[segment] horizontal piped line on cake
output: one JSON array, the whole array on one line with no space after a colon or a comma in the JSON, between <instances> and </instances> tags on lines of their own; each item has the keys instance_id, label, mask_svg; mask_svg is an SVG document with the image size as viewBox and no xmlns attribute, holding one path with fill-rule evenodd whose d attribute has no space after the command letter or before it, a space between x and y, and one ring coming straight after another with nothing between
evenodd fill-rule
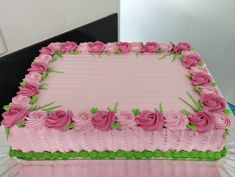
<instances>
[{"instance_id":1,"label":"horizontal piped line on cake","mask_svg":"<svg viewBox=\"0 0 235 177\"><path fill-rule=\"evenodd\" d=\"M163 151L159 150L153 151L125 151L119 150L114 152L112 151L105 151L101 152L97 151L90 151L92 152L87 151L73 152L75 151L65 152L53 152L55 153L47 152L23 152L19 150L16 150L10 149L9 153L10 157L19 158L19 159L28 160L70 160L75 159L88 160L86 159L95 160L124 160L122 159L131 160L152 160L156 159L190 160L211 161L215 161L220 159L221 158L226 156L227 152L227 148L225 146L221 151L217 152L207 151L206 152L198 151L194 150L190 152L184 151Z\"/></svg>"}]
</instances>

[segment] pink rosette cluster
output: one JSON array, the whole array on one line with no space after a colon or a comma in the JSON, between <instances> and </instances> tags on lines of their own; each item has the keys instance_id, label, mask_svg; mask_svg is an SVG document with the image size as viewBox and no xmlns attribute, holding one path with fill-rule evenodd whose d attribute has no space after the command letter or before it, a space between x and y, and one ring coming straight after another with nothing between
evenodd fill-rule
<instances>
[{"instance_id":1,"label":"pink rosette cluster","mask_svg":"<svg viewBox=\"0 0 235 177\"><path fill-rule=\"evenodd\" d=\"M60 51L62 44L63 43L57 42L52 42L54 43L50 43L47 47L54 51Z\"/></svg>"},{"instance_id":2,"label":"pink rosette cluster","mask_svg":"<svg viewBox=\"0 0 235 177\"><path fill-rule=\"evenodd\" d=\"M163 129L164 121L164 117L162 113L157 111L153 112L148 110L144 110L137 116L135 120L136 120L137 126L138 126L146 131L159 131Z\"/></svg>"},{"instance_id":3,"label":"pink rosette cluster","mask_svg":"<svg viewBox=\"0 0 235 177\"><path fill-rule=\"evenodd\" d=\"M215 125L215 120L214 120L215 118L213 114L207 111L203 112L197 112L194 114L189 115L188 119L190 123L196 126L197 127L197 131L200 133L204 133L209 131L213 129Z\"/></svg>"},{"instance_id":4,"label":"pink rosette cluster","mask_svg":"<svg viewBox=\"0 0 235 177\"><path fill-rule=\"evenodd\" d=\"M132 112L126 111L121 111L117 113L118 121L120 122L121 128L122 129L135 129L137 127L136 124L135 117Z\"/></svg>"},{"instance_id":5,"label":"pink rosette cluster","mask_svg":"<svg viewBox=\"0 0 235 177\"><path fill-rule=\"evenodd\" d=\"M88 53L89 51L89 43L87 42L83 42L85 43L80 43L77 48L77 51L80 53Z\"/></svg>"},{"instance_id":6,"label":"pink rosette cluster","mask_svg":"<svg viewBox=\"0 0 235 177\"><path fill-rule=\"evenodd\" d=\"M174 46L173 48L174 52L179 53L183 51L190 51L192 49L191 45L186 42L180 42L179 44Z\"/></svg>"},{"instance_id":7,"label":"pink rosette cluster","mask_svg":"<svg viewBox=\"0 0 235 177\"><path fill-rule=\"evenodd\" d=\"M94 113L96 114L92 116L92 122L95 128L101 131L106 131L111 130L111 126L116 122L117 118L117 117L114 111L100 111L96 113Z\"/></svg>"},{"instance_id":8,"label":"pink rosette cluster","mask_svg":"<svg viewBox=\"0 0 235 177\"><path fill-rule=\"evenodd\" d=\"M207 68L198 66L193 66L195 67L191 67L189 71L191 74L194 74L199 72L208 74L208 72Z\"/></svg>"},{"instance_id":9,"label":"pink rosette cluster","mask_svg":"<svg viewBox=\"0 0 235 177\"><path fill-rule=\"evenodd\" d=\"M118 45L117 46L121 53L125 54L131 52L131 44L127 42L120 42L116 44Z\"/></svg>"},{"instance_id":10,"label":"pink rosette cluster","mask_svg":"<svg viewBox=\"0 0 235 177\"><path fill-rule=\"evenodd\" d=\"M42 75L40 73L36 72L30 72L30 73L26 75L24 79L23 79L26 83L39 85L41 81Z\"/></svg>"},{"instance_id":11,"label":"pink rosette cluster","mask_svg":"<svg viewBox=\"0 0 235 177\"><path fill-rule=\"evenodd\" d=\"M39 52L41 53L39 54L43 54L50 55L51 56L55 54L56 51L52 48L50 47L43 47Z\"/></svg>"},{"instance_id":12,"label":"pink rosette cluster","mask_svg":"<svg viewBox=\"0 0 235 177\"><path fill-rule=\"evenodd\" d=\"M165 121L164 126L173 131L178 130L185 130L186 128L187 123L188 125L188 121L187 117L185 117L181 112L177 112L171 111L173 112L169 112L165 114Z\"/></svg>"},{"instance_id":13,"label":"pink rosette cluster","mask_svg":"<svg viewBox=\"0 0 235 177\"><path fill-rule=\"evenodd\" d=\"M163 43L159 43L159 45L160 49L164 52L170 52L172 50L173 46L171 44L162 42Z\"/></svg>"},{"instance_id":14,"label":"pink rosette cluster","mask_svg":"<svg viewBox=\"0 0 235 177\"><path fill-rule=\"evenodd\" d=\"M42 128L44 126L46 119L47 115L45 111L40 110L36 110L38 111L30 112L26 118L27 122L26 123L26 127L35 128Z\"/></svg>"},{"instance_id":15,"label":"pink rosette cluster","mask_svg":"<svg viewBox=\"0 0 235 177\"><path fill-rule=\"evenodd\" d=\"M17 97L12 98L12 102L13 104L17 104L21 105L22 109L23 108L29 109L31 106L30 102L30 98L26 97L28 96L20 95L15 96Z\"/></svg>"},{"instance_id":16,"label":"pink rosette cluster","mask_svg":"<svg viewBox=\"0 0 235 177\"><path fill-rule=\"evenodd\" d=\"M18 95L21 95L30 97L39 93L39 86L37 84L31 83L29 84L28 82L26 85L22 86L19 87L20 91L17 92Z\"/></svg>"},{"instance_id":17,"label":"pink rosette cluster","mask_svg":"<svg viewBox=\"0 0 235 177\"><path fill-rule=\"evenodd\" d=\"M192 76L191 81L193 86L202 86L209 85L213 80L210 75L205 73L199 72L192 74Z\"/></svg>"},{"instance_id":18,"label":"pink rosette cluster","mask_svg":"<svg viewBox=\"0 0 235 177\"><path fill-rule=\"evenodd\" d=\"M30 66L32 67L27 70L29 72L35 72L42 73L47 71L48 67L48 65L44 63L39 62L41 63L37 62L39 63L34 63Z\"/></svg>"},{"instance_id":19,"label":"pink rosette cluster","mask_svg":"<svg viewBox=\"0 0 235 177\"><path fill-rule=\"evenodd\" d=\"M82 111L81 113L80 111L78 115L74 117L74 125L75 125L74 129L78 131L89 131L95 128L94 127L94 126L91 120L92 118L92 114L90 112L86 111Z\"/></svg>"},{"instance_id":20,"label":"pink rosette cluster","mask_svg":"<svg viewBox=\"0 0 235 177\"><path fill-rule=\"evenodd\" d=\"M131 45L131 51L134 52L142 52L143 50L143 44L139 42L132 42Z\"/></svg>"},{"instance_id":21,"label":"pink rosette cluster","mask_svg":"<svg viewBox=\"0 0 235 177\"><path fill-rule=\"evenodd\" d=\"M200 91L199 95L200 93L200 96L203 96L209 94L219 94L219 92L217 88L210 86L199 86Z\"/></svg>"},{"instance_id":22,"label":"pink rosette cluster","mask_svg":"<svg viewBox=\"0 0 235 177\"><path fill-rule=\"evenodd\" d=\"M45 54L40 54L39 56L35 58L34 62L37 63L43 63L47 65L51 62L51 58L53 58L49 55Z\"/></svg>"},{"instance_id":23,"label":"pink rosette cluster","mask_svg":"<svg viewBox=\"0 0 235 177\"><path fill-rule=\"evenodd\" d=\"M60 48L60 51L64 53L68 53L73 51L77 48L77 44L74 42L68 41L64 43L63 43Z\"/></svg>"},{"instance_id":24,"label":"pink rosette cluster","mask_svg":"<svg viewBox=\"0 0 235 177\"><path fill-rule=\"evenodd\" d=\"M94 41L96 42L89 43L89 51L93 53L100 53L104 51L105 47L104 43L100 41Z\"/></svg>"},{"instance_id":25,"label":"pink rosette cluster","mask_svg":"<svg viewBox=\"0 0 235 177\"><path fill-rule=\"evenodd\" d=\"M58 110L51 112L47 117L45 122L45 126L49 128L54 128L60 130L66 130L66 126L67 126L73 122L73 118L74 116L72 112L68 110L67 111L63 110Z\"/></svg>"},{"instance_id":26,"label":"pink rosette cluster","mask_svg":"<svg viewBox=\"0 0 235 177\"><path fill-rule=\"evenodd\" d=\"M2 124L6 127L11 127L24 120L25 120L26 117L28 113L27 110L27 108L23 107L19 104L14 104L10 107L11 108L2 114L3 119Z\"/></svg>"},{"instance_id":27,"label":"pink rosette cluster","mask_svg":"<svg viewBox=\"0 0 235 177\"><path fill-rule=\"evenodd\" d=\"M105 48L104 51L111 53L116 53L114 52L118 51L117 43L113 42L110 42L105 44Z\"/></svg>"},{"instance_id":28,"label":"pink rosette cluster","mask_svg":"<svg viewBox=\"0 0 235 177\"><path fill-rule=\"evenodd\" d=\"M195 66L202 60L201 56L197 53L193 51L185 51L187 52L183 52L184 58L183 56L182 64L185 68L190 69L190 68Z\"/></svg>"},{"instance_id":29,"label":"pink rosette cluster","mask_svg":"<svg viewBox=\"0 0 235 177\"><path fill-rule=\"evenodd\" d=\"M232 129L233 127L233 119L230 118L232 117L227 116L222 113L216 113L214 114L215 116L215 128L220 129Z\"/></svg>"},{"instance_id":30,"label":"pink rosette cluster","mask_svg":"<svg viewBox=\"0 0 235 177\"><path fill-rule=\"evenodd\" d=\"M143 47L143 51L147 53L156 53L160 48L159 44L155 42L147 42Z\"/></svg>"},{"instance_id":31,"label":"pink rosette cluster","mask_svg":"<svg viewBox=\"0 0 235 177\"><path fill-rule=\"evenodd\" d=\"M205 109L211 112L223 112L226 107L226 102L224 98L218 95L214 94L206 94L208 95L204 95L201 99L202 103L203 101L204 107Z\"/></svg>"}]
</instances>

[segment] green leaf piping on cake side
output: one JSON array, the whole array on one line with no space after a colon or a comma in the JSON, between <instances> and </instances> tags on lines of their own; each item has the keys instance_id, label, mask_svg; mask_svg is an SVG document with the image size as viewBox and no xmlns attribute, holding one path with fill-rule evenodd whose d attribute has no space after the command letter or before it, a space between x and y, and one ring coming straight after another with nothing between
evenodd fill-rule
<instances>
[{"instance_id":1,"label":"green leaf piping on cake side","mask_svg":"<svg viewBox=\"0 0 235 177\"><path fill-rule=\"evenodd\" d=\"M4 105L3 108L5 111L9 110L12 104L11 101L8 105Z\"/></svg>"},{"instance_id":2,"label":"green leaf piping on cake side","mask_svg":"<svg viewBox=\"0 0 235 177\"><path fill-rule=\"evenodd\" d=\"M132 113L136 116L140 114L141 112L139 108L134 108L133 110L132 108Z\"/></svg>"},{"instance_id":3,"label":"green leaf piping on cake side","mask_svg":"<svg viewBox=\"0 0 235 177\"><path fill-rule=\"evenodd\" d=\"M224 111L223 111L225 115L230 115L231 113L230 109L224 109Z\"/></svg>"}]
</instances>

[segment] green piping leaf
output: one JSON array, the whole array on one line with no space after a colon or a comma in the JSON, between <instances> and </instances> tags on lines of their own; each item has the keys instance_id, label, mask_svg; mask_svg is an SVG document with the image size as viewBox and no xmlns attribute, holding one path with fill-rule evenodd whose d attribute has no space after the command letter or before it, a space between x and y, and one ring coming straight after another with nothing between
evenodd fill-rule
<instances>
[{"instance_id":1,"label":"green piping leaf","mask_svg":"<svg viewBox=\"0 0 235 177\"><path fill-rule=\"evenodd\" d=\"M213 87L217 87L217 83L216 82L212 82L211 85Z\"/></svg>"},{"instance_id":2,"label":"green piping leaf","mask_svg":"<svg viewBox=\"0 0 235 177\"><path fill-rule=\"evenodd\" d=\"M223 136L225 138L227 138L230 134L229 130L225 129Z\"/></svg>"},{"instance_id":3,"label":"green piping leaf","mask_svg":"<svg viewBox=\"0 0 235 177\"><path fill-rule=\"evenodd\" d=\"M202 66L201 67L205 65L204 61L202 59L198 64L198 66Z\"/></svg>"},{"instance_id":4,"label":"green piping leaf","mask_svg":"<svg viewBox=\"0 0 235 177\"><path fill-rule=\"evenodd\" d=\"M197 112L197 109L185 100L179 97L177 98L179 99L187 105L195 112Z\"/></svg>"},{"instance_id":5,"label":"green piping leaf","mask_svg":"<svg viewBox=\"0 0 235 177\"><path fill-rule=\"evenodd\" d=\"M117 121L111 125L111 129L117 129L121 127L120 123L121 122Z\"/></svg>"},{"instance_id":6,"label":"green piping leaf","mask_svg":"<svg viewBox=\"0 0 235 177\"><path fill-rule=\"evenodd\" d=\"M100 111L99 110L97 107L93 107L93 109L92 107L90 111L93 115L94 114Z\"/></svg>"},{"instance_id":7,"label":"green piping leaf","mask_svg":"<svg viewBox=\"0 0 235 177\"><path fill-rule=\"evenodd\" d=\"M181 111L185 116L189 116L190 115L190 111L189 113L186 109L182 109Z\"/></svg>"},{"instance_id":8,"label":"green piping leaf","mask_svg":"<svg viewBox=\"0 0 235 177\"><path fill-rule=\"evenodd\" d=\"M163 110L162 103L160 103L159 108L160 112L163 113Z\"/></svg>"},{"instance_id":9,"label":"green piping leaf","mask_svg":"<svg viewBox=\"0 0 235 177\"><path fill-rule=\"evenodd\" d=\"M8 141L9 133L10 129L7 127L5 129L6 138Z\"/></svg>"},{"instance_id":10,"label":"green piping leaf","mask_svg":"<svg viewBox=\"0 0 235 177\"><path fill-rule=\"evenodd\" d=\"M5 111L8 111L10 108L12 104L12 103L7 104L9 105L4 105L3 108Z\"/></svg>"},{"instance_id":11,"label":"green piping leaf","mask_svg":"<svg viewBox=\"0 0 235 177\"><path fill-rule=\"evenodd\" d=\"M37 101L38 98L38 95L33 95L31 98L30 102L28 103L33 104Z\"/></svg>"},{"instance_id":12,"label":"green piping leaf","mask_svg":"<svg viewBox=\"0 0 235 177\"><path fill-rule=\"evenodd\" d=\"M20 127L24 127L26 125L26 121L22 121L18 123L17 126Z\"/></svg>"},{"instance_id":13,"label":"green piping leaf","mask_svg":"<svg viewBox=\"0 0 235 177\"><path fill-rule=\"evenodd\" d=\"M28 84L24 81L20 82L21 87L22 86L26 86L24 85Z\"/></svg>"},{"instance_id":14,"label":"green piping leaf","mask_svg":"<svg viewBox=\"0 0 235 177\"><path fill-rule=\"evenodd\" d=\"M45 80L47 76L47 72L44 71L42 74L42 80Z\"/></svg>"},{"instance_id":15,"label":"green piping leaf","mask_svg":"<svg viewBox=\"0 0 235 177\"><path fill-rule=\"evenodd\" d=\"M232 114L231 113L230 109L224 109L223 113L224 111L224 114L228 115Z\"/></svg>"},{"instance_id":16,"label":"green piping leaf","mask_svg":"<svg viewBox=\"0 0 235 177\"><path fill-rule=\"evenodd\" d=\"M189 123L189 125L188 123L186 127L191 130L194 131L198 130L196 129L198 128L194 125Z\"/></svg>"},{"instance_id":17,"label":"green piping leaf","mask_svg":"<svg viewBox=\"0 0 235 177\"><path fill-rule=\"evenodd\" d=\"M133 110L132 108L132 113L136 116L140 114L142 112L138 109L140 108L134 108Z\"/></svg>"},{"instance_id":18,"label":"green piping leaf","mask_svg":"<svg viewBox=\"0 0 235 177\"><path fill-rule=\"evenodd\" d=\"M75 126L73 122L72 124L67 125L65 129L65 130L69 131L67 130L72 130Z\"/></svg>"}]
</instances>

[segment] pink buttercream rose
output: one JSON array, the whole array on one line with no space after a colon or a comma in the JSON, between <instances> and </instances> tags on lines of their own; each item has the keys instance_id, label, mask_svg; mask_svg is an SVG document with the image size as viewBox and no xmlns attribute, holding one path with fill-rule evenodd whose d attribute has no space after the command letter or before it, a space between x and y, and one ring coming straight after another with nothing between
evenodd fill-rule
<instances>
[{"instance_id":1,"label":"pink buttercream rose","mask_svg":"<svg viewBox=\"0 0 235 177\"><path fill-rule=\"evenodd\" d=\"M51 56L55 54L55 50L51 48L47 47L43 47L39 52L41 53L39 54L46 54Z\"/></svg>"},{"instance_id":2,"label":"pink buttercream rose","mask_svg":"<svg viewBox=\"0 0 235 177\"><path fill-rule=\"evenodd\" d=\"M117 113L118 121L120 122L121 128L122 129L126 129L131 128L129 129L134 129L136 128L136 124L135 117L132 112L126 111L121 111Z\"/></svg>"},{"instance_id":3,"label":"pink buttercream rose","mask_svg":"<svg viewBox=\"0 0 235 177\"><path fill-rule=\"evenodd\" d=\"M33 83L39 85L40 84L42 75L40 73L36 72L31 72L25 76L24 81L27 83L31 83L29 84Z\"/></svg>"},{"instance_id":4,"label":"pink buttercream rose","mask_svg":"<svg viewBox=\"0 0 235 177\"><path fill-rule=\"evenodd\" d=\"M215 115L215 128L220 129L232 129L233 127L233 119L231 117L227 116L222 113L217 113L213 114Z\"/></svg>"},{"instance_id":5,"label":"pink buttercream rose","mask_svg":"<svg viewBox=\"0 0 235 177\"><path fill-rule=\"evenodd\" d=\"M19 95L21 95L19 94L30 97L39 93L39 86L36 84L32 83L28 84L30 83L27 84L18 88L21 90L16 93Z\"/></svg>"},{"instance_id":6,"label":"pink buttercream rose","mask_svg":"<svg viewBox=\"0 0 235 177\"><path fill-rule=\"evenodd\" d=\"M101 111L97 112L94 116L93 114L92 121L92 122L95 128L102 131L106 131L111 130L111 125L114 124L117 119L116 114L115 116L115 112L111 111L107 112L109 111Z\"/></svg>"},{"instance_id":7,"label":"pink buttercream rose","mask_svg":"<svg viewBox=\"0 0 235 177\"><path fill-rule=\"evenodd\" d=\"M54 43L50 43L47 47L55 51L59 51L61 49L62 43L58 42L52 42Z\"/></svg>"},{"instance_id":8,"label":"pink buttercream rose","mask_svg":"<svg viewBox=\"0 0 235 177\"><path fill-rule=\"evenodd\" d=\"M28 108L23 108L21 105L17 104L13 104L8 111L4 112L2 115L3 119L2 124L6 127L11 127L24 120L25 120L26 115L28 114L27 109Z\"/></svg>"},{"instance_id":9,"label":"pink buttercream rose","mask_svg":"<svg viewBox=\"0 0 235 177\"><path fill-rule=\"evenodd\" d=\"M58 110L51 112L47 117L45 123L46 127L51 128L53 128L61 130L65 130L67 126L73 122L73 118L74 116L72 112L68 110L67 111L63 110Z\"/></svg>"},{"instance_id":10,"label":"pink buttercream rose","mask_svg":"<svg viewBox=\"0 0 235 177\"><path fill-rule=\"evenodd\" d=\"M163 129L164 121L164 117L162 113L160 112L154 112L147 110L143 110L136 118L137 126L138 126L143 129L147 131L152 131L161 130Z\"/></svg>"},{"instance_id":11,"label":"pink buttercream rose","mask_svg":"<svg viewBox=\"0 0 235 177\"><path fill-rule=\"evenodd\" d=\"M104 43L100 41L96 41L89 44L89 51L95 53L100 53L104 51L105 47Z\"/></svg>"},{"instance_id":12,"label":"pink buttercream rose","mask_svg":"<svg viewBox=\"0 0 235 177\"><path fill-rule=\"evenodd\" d=\"M34 63L30 66L32 67L27 70L29 72L36 72L41 73L46 72L48 68L47 64L43 63Z\"/></svg>"},{"instance_id":13,"label":"pink buttercream rose","mask_svg":"<svg viewBox=\"0 0 235 177\"><path fill-rule=\"evenodd\" d=\"M26 123L26 127L39 128L43 127L44 126L47 115L46 112L45 112L41 110L37 110L37 111L30 112L26 118L27 122Z\"/></svg>"},{"instance_id":14,"label":"pink buttercream rose","mask_svg":"<svg viewBox=\"0 0 235 177\"><path fill-rule=\"evenodd\" d=\"M217 88L210 86L199 86L200 92L200 96L206 95L209 94L219 94L219 92Z\"/></svg>"},{"instance_id":15,"label":"pink buttercream rose","mask_svg":"<svg viewBox=\"0 0 235 177\"><path fill-rule=\"evenodd\" d=\"M183 52L184 58L183 56L182 64L185 68L190 69L192 67L196 66L202 59L200 55L198 53L190 51L186 51L188 52Z\"/></svg>"},{"instance_id":16,"label":"pink buttercream rose","mask_svg":"<svg viewBox=\"0 0 235 177\"><path fill-rule=\"evenodd\" d=\"M118 49L118 48L115 42L110 42L105 44L105 49L103 50L111 53L112 53L116 52Z\"/></svg>"},{"instance_id":17,"label":"pink buttercream rose","mask_svg":"<svg viewBox=\"0 0 235 177\"><path fill-rule=\"evenodd\" d=\"M121 52L121 53L125 53L123 54L131 52L131 44L127 42L120 42L116 44L118 45L117 46L118 48Z\"/></svg>"},{"instance_id":18,"label":"pink buttercream rose","mask_svg":"<svg viewBox=\"0 0 235 177\"><path fill-rule=\"evenodd\" d=\"M142 52L143 50L143 44L139 42L132 42L131 45L131 51L134 52Z\"/></svg>"},{"instance_id":19,"label":"pink buttercream rose","mask_svg":"<svg viewBox=\"0 0 235 177\"><path fill-rule=\"evenodd\" d=\"M207 68L198 66L193 66L195 67L191 67L189 71L191 74L198 73L196 72L208 73L208 72Z\"/></svg>"},{"instance_id":20,"label":"pink buttercream rose","mask_svg":"<svg viewBox=\"0 0 235 177\"><path fill-rule=\"evenodd\" d=\"M14 104L18 104L23 108L29 109L31 106L32 105L28 102L30 102L30 98L26 97L28 96L20 95L18 95L13 98L12 99L12 103Z\"/></svg>"},{"instance_id":21,"label":"pink buttercream rose","mask_svg":"<svg viewBox=\"0 0 235 177\"><path fill-rule=\"evenodd\" d=\"M223 112L223 111L226 107L226 102L224 98L218 95L214 94L206 94L208 95L204 95L201 99L202 103L203 101L204 107L205 109L211 112Z\"/></svg>"},{"instance_id":22,"label":"pink buttercream rose","mask_svg":"<svg viewBox=\"0 0 235 177\"><path fill-rule=\"evenodd\" d=\"M183 51L187 51L191 50L192 46L191 48L191 45L186 42L180 42L178 45L174 46L173 50L175 51L173 52L179 53Z\"/></svg>"},{"instance_id":23,"label":"pink buttercream rose","mask_svg":"<svg viewBox=\"0 0 235 177\"><path fill-rule=\"evenodd\" d=\"M208 85L213 81L210 75L206 74L207 73L198 72L196 74L195 72L192 76L192 81L191 79L192 85L197 86L201 86Z\"/></svg>"},{"instance_id":24,"label":"pink buttercream rose","mask_svg":"<svg viewBox=\"0 0 235 177\"><path fill-rule=\"evenodd\" d=\"M165 114L165 121L164 126L171 130L182 130L186 129L186 125L188 124L188 120L187 117L185 117L181 112L177 112L171 111L173 112L169 112Z\"/></svg>"},{"instance_id":25,"label":"pink buttercream rose","mask_svg":"<svg viewBox=\"0 0 235 177\"><path fill-rule=\"evenodd\" d=\"M158 51L160 48L159 44L155 42L147 42L143 47L144 52L150 53L154 53Z\"/></svg>"},{"instance_id":26,"label":"pink buttercream rose","mask_svg":"<svg viewBox=\"0 0 235 177\"><path fill-rule=\"evenodd\" d=\"M47 65L51 62L51 58L53 58L49 55L45 54L40 54L39 56L35 58L34 62L37 63L43 63Z\"/></svg>"},{"instance_id":27,"label":"pink buttercream rose","mask_svg":"<svg viewBox=\"0 0 235 177\"><path fill-rule=\"evenodd\" d=\"M197 127L197 131L200 133L203 133L209 131L213 129L215 125L215 118L212 113L211 113L207 111L203 112L197 112L194 114L189 115L188 120L189 118L189 122Z\"/></svg>"},{"instance_id":28,"label":"pink buttercream rose","mask_svg":"<svg viewBox=\"0 0 235 177\"><path fill-rule=\"evenodd\" d=\"M73 51L77 48L77 44L74 42L68 41L64 43L63 43L60 48L60 52L61 51L64 53L68 53Z\"/></svg>"},{"instance_id":29,"label":"pink buttercream rose","mask_svg":"<svg viewBox=\"0 0 235 177\"><path fill-rule=\"evenodd\" d=\"M81 113L80 111L78 115L74 117L74 122L75 120L74 125L76 126L73 128L79 131L91 131L94 127L94 126L91 120L92 118L92 114L90 112L86 111L82 111Z\"/></svg>"},{"instance_id":30,"label":"pink buttercream rose","mask_svg":"<svg viewBox=\"0 0 235 177\"><path fill-rule=\"evenodd\" d=\"M88 53L89 51L89 43L87 42L83 42L85 43L80 43L77 48L77 51L81 53Z\"/></svg>"},{"instance_id":31,"label":"pink buttercream rose","mask_svg":"<svg viewBox=\"0 0 235 177\"><path fill-rule=\"evenodd\" d=\"M172 50L173 46L171 44L162 42L163 43L159 43L160 49L164 52L168 52Z\"/></svg>"}]
</instances>

